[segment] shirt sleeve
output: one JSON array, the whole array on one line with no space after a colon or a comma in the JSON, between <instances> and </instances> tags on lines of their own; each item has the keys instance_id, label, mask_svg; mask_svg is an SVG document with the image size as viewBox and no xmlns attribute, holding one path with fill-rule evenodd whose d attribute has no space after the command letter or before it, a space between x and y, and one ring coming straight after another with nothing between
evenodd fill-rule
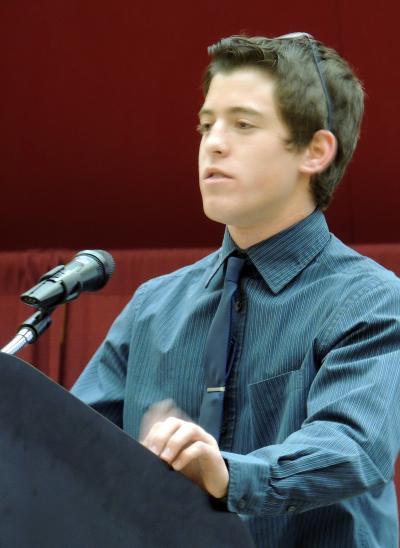
<instances>
[{"instance_id":1,"label":"shirt sleeve","mask_svg":"<svg viewBox=\"0 0 400 548\"><path fill-rule=\"evenodd\" d=\"M105 339L93 356L72 388L71 393L113 422L120 427L123 428L123 411L127 370L132 330L141 293L140 287L131 300L113 323Z\"/></svg>"},{"instance_id":2,"label":"shirt sleeve","mask_svg":"<svg viewBox=\"0 0 400 548\"><path fill-rule=\"evenodd\" d=\"M370 489L380 489L393 478L394 465L399 450L400 430L399 396L400 392L400 293L398 283L378 281L373 288L359 290L338 310L328 328L315 342L315 358L317 372L308 390L306 401L306 417L300 428L289 435L282 443L261 448L247 455L222 452L231 473L227 503L229 511L257 515L273 515L302 512L360 494Z\"/></svg>"}]
</instances>

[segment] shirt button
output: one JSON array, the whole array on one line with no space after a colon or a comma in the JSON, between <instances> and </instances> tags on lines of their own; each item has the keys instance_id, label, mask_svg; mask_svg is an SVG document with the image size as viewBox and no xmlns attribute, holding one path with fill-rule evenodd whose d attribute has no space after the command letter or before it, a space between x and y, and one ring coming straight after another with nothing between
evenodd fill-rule
<instances>
[{"instance_id":1,"label":"shirt button","mask_svg":"<svg viewBox=\"0 0 400 548\"><path fill-rule=\"evenodd\" d=\"M287 507L287 511L288 513L292 513L296 511L297 507L295 505L291 505Z\"/></svg>"},{"instance_id":2,"label":"shirt button","mask_svg":"<svg viewBox=\"0 0 400 548\"><path fill-rule=\"evenodd\" d=\"M242 308L242 301L240 300L236 300L234 304L235 310L238 312L240 312Z\"/></svg>"},{"instance_id":3,"label":"shirt button","mask_svg":"<svg viewBox=\"0 0 400 548\"><path fill-rule=\"evenodd\" d=\"M241 511L242 510L246 507L246 500L244 499L240 499L238 502L238 507Z\"/></svg>"}]
</instances>

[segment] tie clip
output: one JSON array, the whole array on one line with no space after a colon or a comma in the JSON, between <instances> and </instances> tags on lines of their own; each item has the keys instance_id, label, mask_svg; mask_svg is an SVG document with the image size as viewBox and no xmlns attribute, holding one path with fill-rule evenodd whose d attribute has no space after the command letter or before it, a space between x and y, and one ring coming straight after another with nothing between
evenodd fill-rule
<instances>
[{"instance_id":1,"label":"tie clip","mask_svg":"<svg viewBox=\"0 0 400 548\"><path fill-rule=\"evenodd\" d=\"M207 392L224 392L225 390L225 386L221 386L219 387L209 387L207 388Z\"/></svg>"}]
</instances>

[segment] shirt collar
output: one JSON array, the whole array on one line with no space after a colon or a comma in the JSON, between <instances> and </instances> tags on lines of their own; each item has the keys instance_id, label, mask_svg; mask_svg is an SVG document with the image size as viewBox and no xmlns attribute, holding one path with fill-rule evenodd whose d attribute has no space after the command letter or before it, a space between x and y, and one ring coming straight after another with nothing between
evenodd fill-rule
<instances>
[{"instance_id":1,"label":"shirt collar","mask_svg":"<svg viewBox=\"0 0 400 548\"><path fill-rule=\"evenodd\" d=\"M317 208L313 213L298 223L269 238L250 247L245 252L273 293L278 293L320 253L330 239L330 235L324 214ZM207 281L206 287L228 257L236 251L243 253L236 245L226 228L222 245L217 260Z\"/></svg>"}]
</instances>

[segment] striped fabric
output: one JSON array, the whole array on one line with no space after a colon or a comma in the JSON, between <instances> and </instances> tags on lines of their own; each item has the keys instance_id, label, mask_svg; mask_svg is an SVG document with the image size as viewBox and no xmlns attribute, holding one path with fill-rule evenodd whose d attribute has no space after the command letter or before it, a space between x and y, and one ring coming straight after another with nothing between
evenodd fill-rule
<instances>
[{"instance_id":1,"label":"striped fabric","mask_svg":"<svg viewBox=\"0 0 400 548\"><path fill-rule=\"evenodd\" d=\"M394 274L350 249L329 233L323 214L317 210L302 222L247 250L251 262L242 279L238 336L239 348L227 385L224 421L220 445L230 470L228 510L241 514L259 547L353 548L357 547L398 548L396 499L393 481L393 466L399 450L400 430L400 282ZM201 365L207 332L220 298L226 259L236 247L226 231L222 248L195 264L150 281L141 286L119 317L73 389L74 394L101 412L134 437L138 436L142 416L150 404L171 397L196 422L206 381Z\"/></svg>"}]
</instances>

